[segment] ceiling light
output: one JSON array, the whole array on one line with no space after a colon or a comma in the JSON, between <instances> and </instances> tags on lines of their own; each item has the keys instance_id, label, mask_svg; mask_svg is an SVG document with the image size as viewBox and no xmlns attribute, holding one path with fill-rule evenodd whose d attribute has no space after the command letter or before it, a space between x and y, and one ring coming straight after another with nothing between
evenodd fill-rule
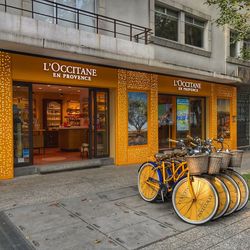
<instances>
[{"instance_id":1,"label":"ceiling light","mask_svg":"<svg viewBox=\"0 0 250 250\"><path fill-rule=\"evenodd\" d=\"M52 85L47 85L49 87Z\"/></svg>"},{"instance_id":2,"label":"ceiling light","mask_svg":"<svg viewBox=\"0 0 250 250\"><path fill-rule=\"evenodd\" d=\"M58 89L58 91L62 91L62 89Z\"/></svg>"},{"instance_id":3,"label":"ceiling light","mask_svg":"<svg viewBox=\"0 0 250 250\"><path fill-rule=\"evenodd\" d=\"M40 90L44 89L40 87L38 89Z\"/></svg>"}]
</instances>

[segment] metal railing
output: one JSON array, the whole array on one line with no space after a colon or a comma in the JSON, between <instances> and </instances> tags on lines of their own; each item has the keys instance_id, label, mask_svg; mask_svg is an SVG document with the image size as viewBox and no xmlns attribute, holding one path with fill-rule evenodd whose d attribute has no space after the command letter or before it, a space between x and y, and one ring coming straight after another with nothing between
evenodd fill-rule
<instances>
[{"instance_id":1,"label":"metal railing","mask_svg":"<svg viewBox=\"0 0 250 250\"><path fill-rule=\"evenodd\" d=\"M25 1L25 6L27 7L22 6L22 1L20 0L20 6L16 5L13 5L13 1L9 0L5 0L0 3L0 10L7 12L28 16L35 19L40 19L48 21L52 23L59 24L65 24L66 26L70 26L80 30L81 29L86 29L99 34L111 35L115 38L127 39L138 43L141 42L148 44L151 33L151 29L127 22L120 20L101 15L77 8L62 4L53 1L45 0L35 0ZM47 12L49 9L52 14ZM47 11L41 11L45 8Z\"/></svg>"}]
</instances>

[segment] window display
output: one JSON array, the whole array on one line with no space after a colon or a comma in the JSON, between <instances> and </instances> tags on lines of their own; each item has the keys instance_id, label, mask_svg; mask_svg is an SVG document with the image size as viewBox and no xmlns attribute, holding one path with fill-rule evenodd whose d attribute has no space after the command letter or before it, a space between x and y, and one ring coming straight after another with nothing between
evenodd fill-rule
<instances>
[{"instance_id":1,"label":"window display","mask_svg":"<svg viewBox=\"0 0 250 250\"><path fill-rule=\"evenodd\" d=\"M217 102L217 137L231 138L230 137L230 100L228 99L218 99Z\"/></svg>"}]
</instances>

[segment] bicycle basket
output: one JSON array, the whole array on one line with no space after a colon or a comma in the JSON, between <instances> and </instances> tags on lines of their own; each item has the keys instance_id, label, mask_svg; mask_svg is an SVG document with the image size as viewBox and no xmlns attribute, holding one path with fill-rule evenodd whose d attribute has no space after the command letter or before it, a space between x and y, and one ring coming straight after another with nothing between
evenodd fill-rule
<instances>
[{"instance_id":1,"label":"bicycle basket","mask_svg":"<svg viewBox=\"0 0 250 250\"><path fill-rule=\"evenodd\" d=\"M232 167L241 167L242 160L243 154L244 151L242 150L233 150L229 152L232 154L231 160L229 166Z\"/></svg>"},{"instance_id":2,"label":"bicycle basket","mask_svg":"<svg viewBox=\"0 0 250 250\"><path fill-rule=\"evenodd\" d=\"M209 163L208 170L208 174L214 174L219 173L222 163L222 156L218 155L220 154L214 153L209 156Z\"/></svg>"},{"instance_id":3,"label":"bicycle basket","mask_svg":"<svg viewBox=\"0 0 250 250\"><path fill-rule=\"evenodd\" d=\"M220 152L218 152L218 155L222 156L221 170L222 169L227 169L229 165L231 158L232 154L228 152L224 151Z\"/></svg>"},{"instance_id":4,"label":"bicycle basket","mask_svg":"<svg viewBox=\"0 0 250 250\"><path fill-rule=\"evenodd\" d=\"M187 165L190 175L201 175L203 173L207 173L208 171L208 164L209 156L206 154L202 154L200 155L196 155L188 156L184 157L186 158Z\"/></svg>"}]
</instances>

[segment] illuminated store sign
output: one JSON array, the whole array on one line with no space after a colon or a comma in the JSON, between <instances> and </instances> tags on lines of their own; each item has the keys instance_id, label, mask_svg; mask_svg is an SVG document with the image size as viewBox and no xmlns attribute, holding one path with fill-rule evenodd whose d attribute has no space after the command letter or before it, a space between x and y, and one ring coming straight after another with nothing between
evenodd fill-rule
<instances>
[{"instance_id":1,"label":"illuminated store sign","mask_svg":"<svg viewBox=\"0 0 250 250\"><path fill-rule=\"evenodd\" d=\"M174 86L178 88L177 89L181 91L198 92L201 88L201 83L197 83L181 80L174 80Z\"/></svg>"},{"instance_id":2,"label":"illuminated store sign","mask_svg":"<svg viewBox=\"0 0 250 250\"><path fill-rule=\"evenodd\" d=\"M96 77L97 76L97 72L96 69L92 68L87 68L76 66L67 65L58 63L59 62L54 62L50 63L43 63L43 70L46 71L51 72L53 78L60 78L76 80L89 81L93 80L92 79L92 77Z\"/></svg>"}]
</instances>

